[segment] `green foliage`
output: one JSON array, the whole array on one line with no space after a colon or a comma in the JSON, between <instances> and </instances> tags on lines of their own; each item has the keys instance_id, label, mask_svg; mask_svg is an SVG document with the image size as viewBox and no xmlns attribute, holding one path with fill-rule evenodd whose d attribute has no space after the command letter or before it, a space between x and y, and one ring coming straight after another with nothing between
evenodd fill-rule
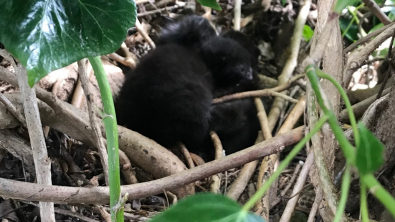
<instances>
[{"instance_id":1,"label":"green foliage","mask_svg":"<svg viewBox=\"0 0 395 222\"><path fill-rule=\"evenodd\" d=\"M347 6L351 6L355 4L357 2L361 0L337 0L336 5L335 3L334 11L338 13L338 14L342 14L341 13Z\"/></svg>"},{"instance_id":2,"label":"green foliage","mask_svg":"<svg viewBox=\"0 0 395 222\"><path fill-rule=\"evenodd\" d=\"M359 29L358 31L358 26L354 21L354 20L342 17L341 16L339 20L340 28L343 34L342 35L346 37L353 42L359 39L358 35Z\"/></svg>"},{"instance_id":3,"label":"green foliage","mask_svg":"<svg viewBox=\"0 0 395 222\"><path fill-rule=\"evenodd\" d=\"M391 7L393 8L388 15L388 17L392 22L395 18L395 7ZM381 23L379 23L372 28L369 32L370 33L375 31L380 28L384 26L384 24L380 22Z\"/></svg>"},{"instance_id":4,"label":"green foliage","mask_svg":"<svg viewBox=\"0 0 395 222\"><path fill-rule=\"evenodd\" d=\"M287 1L288 0L282 0L282 6L286 6L285 5Z\"/></svg>"},{"instance_id":5,"label":"green foliage","mask_svg":"<svg viewBox=\"0 0 395 222\"><path fill-rule=\"evenodd\" d=\"M0 14L0 40L6 47L26 68L28 72L28 80L30 85L33 85L51 71L58 69L86 57L92 57L110 53L115 51L120 46L126 35L127 29L134 25L136 17L136 7L133 0L118 0L114 1L98 0L84 0L78 1L56 0L51 1L47 0L32 0L28 1L20 0L0 0L0 7L2 11Z\"/></svg>"},{"instance_id":6,"label":"green foliage","mask_svg":"<svg viewBox=\"0 0 395 222\"><path fill-rule=\"evenodd\" d=\"M263 222L264 220L258 216L242 211L241 206L233 200L225 196L211 193L205 193L201 194L198 194L181 200L176 204L167 210L154 217L150 222L198 222L202 221L207 222L213 221L218 222Z\"/></svg>"},{"instance_id":7,"label":"green foliage","mask_svg":"<svg viewBox=\"0 0 395 222\"><path fill-rule=\"evenodd\" d=\"M201 5L209 7L219 11L222 11L222 8L221 8L216 0L197 0Z\"/></svg>"},{"instance_id":8,"label":"green foliage","mask_svg":"<svg viewBox=\"0 0 395 222\"><path fill-rule=\"evenodd\" d=\"M313 37L314 33L314 32L311 28L310 26L306 25L304 25L303 34L302 34L304 39L308 42Z\"/></svg>"},{"instance_id":9,"label":"green foliage","mask_svg":"<svg viewBox=\"0 0 395 222\"><path fill-rule=\"evenodd\" d=\"M360 142L356 152L356 165L360 173L365 174L372 173L379 169L384 162L383 158L382 153L384 149L384 145L366 128L362 122L358 123L360 135Z\"/></svg>"}]
</instances>

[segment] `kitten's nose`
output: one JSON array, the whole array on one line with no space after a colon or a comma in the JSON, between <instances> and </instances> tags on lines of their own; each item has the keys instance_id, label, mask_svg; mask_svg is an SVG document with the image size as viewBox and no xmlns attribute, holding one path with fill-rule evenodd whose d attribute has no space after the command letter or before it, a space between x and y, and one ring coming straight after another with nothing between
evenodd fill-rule
<instances>
[{"instance_id":1,"label":"kitten's nose","mask_svg":"<svg viewBox=\"0 0 395 222\"><path fill-rule=\"evenodd\" d=\"M252 80L253 78L253 71L251 67L250 67L246 73L246 76L248 80Z\"/></svg>"}]
</instances>

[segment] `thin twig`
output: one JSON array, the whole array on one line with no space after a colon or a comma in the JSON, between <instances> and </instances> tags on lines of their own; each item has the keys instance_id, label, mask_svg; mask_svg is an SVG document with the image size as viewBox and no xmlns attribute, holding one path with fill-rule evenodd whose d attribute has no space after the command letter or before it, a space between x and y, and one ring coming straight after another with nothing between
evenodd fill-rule
<instances>
[{"instance_id":1,"label":"thin twig","mask_svg":"<svg viewBox=\"0 0 395 222\"><path fill-rule=\"evenodd\" d=\"M270 128L269 130L267 115L265 110L263 106L262 100L259 98L255 98L254 100L256 108L258 112L258 118L260 122L262 132L265 140L272 138L272 134ZM273 165L269 166L270 160L269 162L270 157L265 157L261 162L261 166L260 166L258 175L257 184L257 189L260 189L269 177L269 175L265 173L268 172L273 173ZM263 196L261 200L255 206L256 212L260 215L267 221L269 221L270 207L270 191Z\"/></svg>"},{"instance_id":2,"label":"thin twig","mask_svg":"<svg viewBox=\"0 0 395 222\"><path fill-rule=\"evenodd\" d=\"M77 218L83 221L90 222L98 222L98 221L85 216L78 213L63 209L58 208L54 208L55 212L56 213L72 217ZM38 207L38 205L34 203L30 202L23 202L25 203L33 206Z\"/></svg>"},{"instance_id":3,"label":"thin twig","mask_svg":"<svg viewBox=\"0 0 395 222\"><path fill-rule=\"evenodd\" d=\"M322 193L322 189L318 187L318 191L316 193L315 199L309 215L308 220L307 222L313 222L315 221L315 217L317 213L318 209L323 197Z\"/></svg>"},{"instance_id":4,"label":"thin twig","mask_svg":"<svg viewBox=\"0 0 395 222\"><path fill-rule=\"evenodd\" d=\"M390 37L391 37L395 29L395 24L394 26L392 22L388 27L369 43L363 47L360 48L360 50L355 51L350 54L347 60L346 66L343 74L344 84L348 85L352 77L352 75L363 63L370 54L380 45L386 40Z\"/></svg>"},{"instance_id":5,"label":"thin twig","mask_svg":"<svg viewBox=\"0 0 395 222\"><path fill-rule=\"evenodd\" d=\"M86 73L86 64L87 60L85 59L83 60L78 61L78 72L80 77L81 85L85 94L87 103L89 117L91 126L94 132L94 137L95 144L99 152L100 157L102 165L106 183L108 186L109 182L109 174L108 157L106 147L103 140L100 127L99 126L95 113L93 110L92 105L93 101L93 97L90 91L89 84L89 80Z\"/></svg>"},{"instance_id":6,"label":"thin twig","mask_svg":"<svg viewBox=\"0 0 395 222\"><path fill-rule=\"evenodd\" d=\"M4 93L0 93L0 102L4 103L3 104L14 117L26 128L26 122L24 117L15 107L3 94Z\"/></svg>"},{"instance_id":7,"label":"thin twig","mask_svg":"<svg viewBox=\"0 0 395 222\"><path fill-rule=\"evenodd\" d=\"M236 179L231 186L231 187L227 193L227 196L235 200L237 200L245 189L246 189L247 185L255 171L256 167L258 163L258 160L256 160L251 162L244 165L240 171L240 172ZM255 144L259 143L264 140L263 139L262 135L260 134L259 134L255 142Z\"/></svg>"},{"instance_id":8,"label":"thin twig","mask_svg":"<svg viewBox=\"0 0 395 222\"><path fill-rule=\"evenodd\" d=\"M33 153L34 162L36 170L37 182L41 185L52 185L50 166L51 162L48 156L47 150L42 129L42 126L39 113L35 91L35 87L31 88L29 87L27 77L27 71L19 63L15 68L19 87L23 95L23 99L24 111L31 145ZM54 202L39 202L40 210L40 216L42 221L49 222L55 221L54 208Z\"/></svg>"},{"instance_id":9,"label":"thin twig","mask_svg":"<svg viewBox=\"0 0 395 222\"><path fill-rule=\"evenodd\" d=\"M235 0L234 3L234 25L233 29L236 31L240 31L241 17L241 6L242 0Z\"/></svg>"},{"instance_id":10,"label":"thin twig","mask_svg":"<svg viewBox=\"0 0 395 222\"><path fill-rule=\"evenodd\" d=\"M395 24L395 23L391 23L386 25L385 26L378 29L361 38L357 41L352 44L345 49L344 50L344 54L346 54L350 52L356 48L360 45L365 43L369 41L370 41L371 38L373 38L382 33L382 32L390 27Z\"/></svg>"},{"instance_id":11,"label":"thin twig","mask_svg":"<svg viewBox=\"0 0 395 222\"><path fill-rule=\"evenodd\" d=\"M210 134L213 144L215 148L215 159L219 159L223 157L223 147L221 141L219 137L216 133L217 132L211 131Z\"/></svg>"},{"instance_id":12,"label":"thin twig","mask_svg":"<svg viewBox=\"0 0 395 222\"><path fill-rule=\"evenodd\" d=\"M142 36L149 44L153 49L156 48L155 44L144 29L142 25L138 19L136 19L135 28L136 26L137 30Z\"/></svg>"},{"instance_id":13,"label":"thin twig","mask_svg":"<svg viewBox=\"0 0 395 222\"><path fill-rule=\"evenodd\" d=\"M134 184L138 183L138 181L133 170L132 169L131 163L129 159L125 153L121 150L119 150L119 161L122 168L120 169L124 177L127 184Z\"/></svg>"},{"instance_id":14,"label":"thin twig","mask_svg":"<svg viewBox=\"0 0 395 222\"><path fill-rule=\"evenodd\" d=\"M300 127L268 140L266 140L251 147L217 160L209 162L191 169L180 172L176 174L153 181L130 185L121 186L121 196L128 192L130 200L154 195L176 187L181 187L203 178L206 178L212 175L247 163L277 152L285 147L296 143L304 137L304 127ZM59 203L65 203L72 204L76 203L95 204L104 204L109 202L109 187L96 187L90 188L78 187L52 186L22 182L0 178L0 196L16 199L35 201L51 201Z\"/></svg>"},{"instance_id":15,"label":"thin twig","mask_svg":"<svg viewBox=\"0 0 395 222\"><path fill-rule=\"evenodd\" d=\"M290 52L291 52L283 69L281 74L278 78L279 82L279 85L283 84L289 81L294 70L297 64L297 60L303 31L309 12L311 3L311 0L305 0L307 1L300 0L301 6L296 22L295 20L295 26L293 35L291 39ZM269 123L269 127L272 131L276 123L280 114L280 112L283 108L284 104L284 98L276 97L273 103L272 109L270 111L268 117ZM285 94L284 90L281 94Z\"/></svg>"},{"instance_id":16,"label":"thin twig","mask_svg":"<svg viewBox=\"0 0 395 222\"><path fill-rule=\"evenodd\" d=\"M217 160L223 157L223 147L220 139L216 132L212 131L210 131L210 135L215 149L215 159ZM215 193L219 193L220 187L220 181L221 183L220 175L216 174L211 177L212 183L211 181L210 188L211 192Z\"/></svg>"},{"instance_id":17,"label":"thin twig","mask_svg":"<svg viewBox=\"0 0 395 222\"><path fill-rule=\"evenodd\" d=\"M292 215L295 207L297 203L301 192L303 188L307 178L309 174L310 169L314 162L314 152L311 151L308 155L301 171L297 181L295 185L291 195L293 197L287 203L287 205L281 217L280 222L286 222L290 221Z\"/></svg>"},{"instance_id":18,"label":"thin twig","mask_svg":"<svg viewBox=\"0 0 395 222\"><path fill-rule=\"evenodd\" d=\"M96 205L95 205L94 209L98 211L102 217L106 222L111 222L111 215L102 207L104 206Z\"/></svg>"},{"instance_id":19,"label":"thin twig","mask_svg":"<svg viewBox=\"0 0 395 222\"><path fill-rule=\"evenodd\" d=\"M295 181L296 177L298 174L303 165L303 162L299 162L296 166L293 172L291 179L287 182L287 186L281 191L281 196L285 196L287 192L292 186L294 181Z\"/></svg>"},{"instance_id":20,"label":"thin twig","mask_svg":"<svg viewBox=\"0 0 395 222\"><path fill-rule=\"evenodd\" d=\"M186 160L186 161L188 168L194 168L195 166L189 152L185 146L184 144L180 143L178 146L183 154Z\"/></svg>"},{"instance_id":21,"label":"thin twig","mask_svg":"<svg viewBox=\"0 0 395 222\"><path fill-rule=\"evenodd\" d=\"M391 73L391 72L394 68L393 62L392 60L394 57L392 52L393 48L393 46L395 35L395 29L391 39L390 44L390 45L386 60L389 62L389 66L386 72L385 73L384 79L380 88L377 94L376 100L380 98L383 91L386 85L388 79ZM368 77L367 79L369 79Z\"/></svg>"},{"instance_id":22,"label":"thin twig","mask_svg":"<svg viewBox=\"0 0 395 222\"><path fill-rule=\"evenodd\" d=\"M370 11L385 25L386 25L392 22L391 21L387 16L380 8L375 1L369 0L362 0L364 4L368 7L369 7Z\"/></svg>"},{"instance_id":23,"label":"thin twig","mask_svg":"<svg viewBox=\"0 0 395 222\"><path fill-rule=\"evenodd\" d=\"M299 79L304 77L305 75L304 74L300 74L295 76L288 81L280 85L273 88L260 90L249 91L228 95L214 99L212 103L214 104L221 103L233 100L246 98L253 97L274 96L275 96L279 95L278 91L282 91L286 89L294 82ZM297 102L297 100L285 95L286 99L292 102Z\"/></svg>"}]
</instances>

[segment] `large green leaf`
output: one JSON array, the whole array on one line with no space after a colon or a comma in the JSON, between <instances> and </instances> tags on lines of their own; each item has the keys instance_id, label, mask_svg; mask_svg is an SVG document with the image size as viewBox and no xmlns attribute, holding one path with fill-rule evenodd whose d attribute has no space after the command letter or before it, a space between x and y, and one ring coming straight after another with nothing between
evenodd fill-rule
<instances>
[{"instance_id":1,"label":"large green leaf","mask_svg":"<svg viewBox=\"0 0 395 222\"><path fill-rule=\"evenodd\" d=\"M211 193L204 193L191 196L180 201L175 205L153 218L150 222L203 222L241 222L263 222L264 220L258 216L242 211L240 205L236 202L225 196Z\"/></svg>"},{"instance_id":2,"label":"large green leaf","mask_svg":"<svg viewBox=\"0 0 395 222\"><path fill-rule=\"evenodd\" d=\"M360 138L359 147L357 147L356 156L356 165L358 169L361 174L366 174L371 173L379 169L384 162L383 158L382 153L384 149L384 145L366 128L361 121L358 126L360 134Z\"/></svg>"},{"instance_id":3,"label":"large green leaf","mask_svg":"<svg viewBox=\"0 0 395 222\"><path fill-rule=\"evenodd\" d=\"M197 0L201 5L206 6L212 8L216 10L222 11L222 9L217 2L217 0Z\"/></svg>"},{"instance_id":4,"label":"large green leaf","mask_svg":"<svg viewBox=\"0 0 395 222\"><path fill-rule=\"evenodd\" d=\"M136 7L133 0L53 0L0 0L0 40L11 53L27 68L29 84L33 85L48 73L54 70L58 69L83 58L97 56L110 53L114 51L120 46L126 35L127 29L134 25L136 17Z\"/></svg>"}]
</instances>

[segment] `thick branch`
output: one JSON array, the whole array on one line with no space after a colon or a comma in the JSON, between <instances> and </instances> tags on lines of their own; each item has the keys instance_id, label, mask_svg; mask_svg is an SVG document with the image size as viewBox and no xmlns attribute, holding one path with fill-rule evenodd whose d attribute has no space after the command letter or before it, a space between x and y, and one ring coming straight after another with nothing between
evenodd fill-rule
<instances>
[{"instance_id":1,"label":"thick branch","mask_svg":"<svg viewBox=\"0 0 395 222\"><path fill-rule=\"evenodd\" d=\"M167 177L153 181L137 184L122 186L122 195L129 194L129 199L136 199L145 197L160 193L167 190L186 185L209 176L247 163L277 152L286 146L294 144L301 140L304 135L304 127L300 127L293 130L268 140L262 142L251 147L228 156ZM49 186L31 183L21 182L5 179L0 179L0 196L16 199L20 199L32 201L50 201L58 203L66 203L73 204L77 203L94 204L105 204L109 202L109 191L108 187L81 188L75 187Z\"/></svg>"}]
</instances>

